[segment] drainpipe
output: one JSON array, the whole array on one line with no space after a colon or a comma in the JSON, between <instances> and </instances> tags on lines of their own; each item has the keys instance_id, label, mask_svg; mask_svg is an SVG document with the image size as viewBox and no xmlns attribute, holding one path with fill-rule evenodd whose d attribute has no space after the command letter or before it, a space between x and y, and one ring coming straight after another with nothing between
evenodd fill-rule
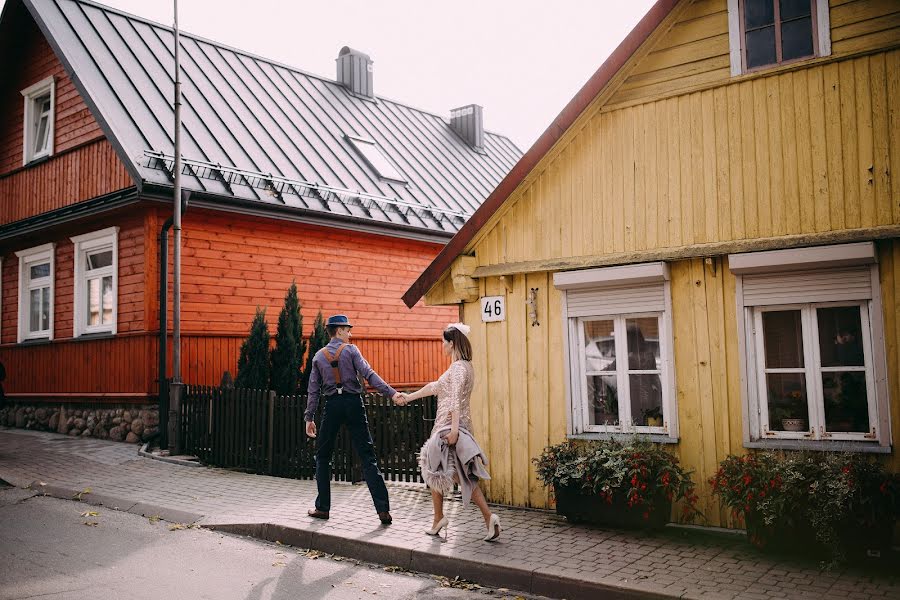
<instances>
[{"instance_id":1,"label":"drainpipe","mask_svg":"<svg viewBox=\"0 0 900 600\"><path fill-rule=\"evenodd\" d=\"M169 217L163 224L159 237L159 349L158 353L159 363L158 367L160 448L168 447L168 417L169 403L168 384L166 375L167 359L167 278L168 232L173 223L173 217Z\"/></svg>"},{"instance_id":2,"label":"drainpipe","mask_svg":"<svg viewBox=\"0 0 900 600\"><path fill-rule=\"evenodd\" d=\"M182 101L179 58L180 50L180 42L178 22L178 0L174 0L174 147L174 192L173 196L174 212L173 229L174 233L173 266L173 375L170 390L169 436L168 445L171 454L181 454L183 447L180 429L180 421L181 399L184 389L181 370L181 253L182 215L181 172L182 168L181 145L181 109Z\"/></svg>"}]
</instances>

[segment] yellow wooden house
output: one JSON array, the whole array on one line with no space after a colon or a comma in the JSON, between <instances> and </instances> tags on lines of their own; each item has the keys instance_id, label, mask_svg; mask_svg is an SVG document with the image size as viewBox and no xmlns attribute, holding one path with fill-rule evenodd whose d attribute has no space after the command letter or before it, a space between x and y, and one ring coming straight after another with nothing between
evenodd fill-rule
<instances>
[{"instance_id":1,"label":"yellow wooden house","mask_svg":"<svg viewBox=\"0 0 900 600\"><path fill-rule=\"evenodd\" d=\"M894 0L659 0L572 100L482 206L403 297L410 307L423 296L430 305L459 305L462 319L471 326L477 379L472 406L476 432L491 461L490 500L515 505L545 507L550 503L531 462L547 445L569 438L595 439L639 433L672 446L700 486L701 507L713 523L725 523L706 482L724 457L754 448L807 448L825 451L846 450L882 454L892 469L900 470L895 438L900 432L900 2Z\"/></svg>"}]
</instances>

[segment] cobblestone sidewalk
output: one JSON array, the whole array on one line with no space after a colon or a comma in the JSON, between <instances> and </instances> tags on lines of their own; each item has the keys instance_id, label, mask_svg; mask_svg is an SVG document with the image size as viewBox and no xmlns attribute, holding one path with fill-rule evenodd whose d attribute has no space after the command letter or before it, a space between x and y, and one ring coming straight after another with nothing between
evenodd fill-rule
<instances>
[{"instance_id":1,"label":"cobblestone sidewalk","mask_svg":"<svg viewBox=\"0 0 900 600\"><path fill-rule=\"evenodd\" d=\"M422 534L431 522L431 497L421 486L389 485L394 524L386 528L379 523L365 485L333 484L332 517L325 523L305 516L315 497L315 482L243 474L217 469L176 465L139 457L136 446L0 427L0 478L20 487L33 485L48 494L68 497L89 488L83 500L177 522L198 522L202 525L409 569L450 576L559 598L708 598L764 600L770 598L900 599L900 564L891 576L852 570L819 572L813 564L777 561L753 551L741 537L723 538L676 530L653 535L575 526L549 512L495 507L504 529L500 541L489 544L482 541L484 524L477 509L451 500L445 509L451 524L448 541Z\"/></svg>"}]
</instances>

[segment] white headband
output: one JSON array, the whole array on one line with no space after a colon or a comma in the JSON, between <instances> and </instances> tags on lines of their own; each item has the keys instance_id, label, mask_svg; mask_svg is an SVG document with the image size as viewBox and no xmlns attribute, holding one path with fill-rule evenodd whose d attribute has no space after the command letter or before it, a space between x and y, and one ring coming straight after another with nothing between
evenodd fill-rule
<instances>
[{"instance_id":1,"label":"white headband","mask_svg":"<svg viewBox=\"0 0 900 600\"><path fill-rule=\"evenodd\" d=\"M468 335L471 329L469 326L462 323L453 323L447 325L447 329L455 329L461 332L464 336L468 337Z\"/></svg>"}]
</instances>

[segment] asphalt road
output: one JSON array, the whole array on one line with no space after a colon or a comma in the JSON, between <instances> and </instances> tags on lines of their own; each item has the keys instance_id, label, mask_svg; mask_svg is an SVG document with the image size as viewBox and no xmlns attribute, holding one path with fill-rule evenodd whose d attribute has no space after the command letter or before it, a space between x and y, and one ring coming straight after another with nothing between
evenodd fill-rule
<instances>
[{"instance_id":1,"label":"asphalt road","mask_svg":"<svg viewBox=\"0 0 900 600\"><path fill-rule=\"evenodd\" d=\"M72 501L33 496L33 492L0 486L0 599L82 600L91 599L194 599L298 600L405 599L486 600L490 598L516 598L515 594L502 590L470 590L442 586L442 581L429 576L387 571L382 567L334 557L321 556L305 550L199 529L172 529L173 524Z\"/></svg>"}]
</instances>

